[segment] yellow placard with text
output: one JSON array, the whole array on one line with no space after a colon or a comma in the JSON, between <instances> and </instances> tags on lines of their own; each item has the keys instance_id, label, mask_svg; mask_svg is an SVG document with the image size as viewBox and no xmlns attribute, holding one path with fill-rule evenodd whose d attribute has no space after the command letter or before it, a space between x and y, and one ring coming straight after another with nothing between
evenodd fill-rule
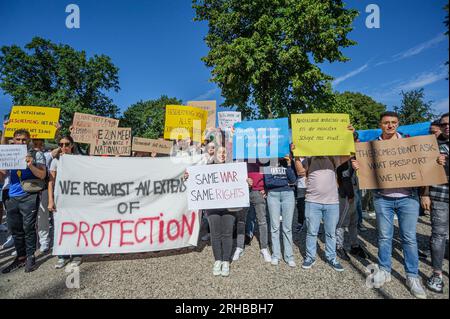
<instances>
[{"instance_id":1,"label":"yellow placard with text","mask_svg":"<svg viewBox=\"0 0 450 319\"><path fill-rule=\"evenodd\" d=\"M13 135L16 130L23 129L27 130L30 134L30 138L47 139L53 139L55 136L60 115L60 109L51 107L23 106L13 106L10 116L8 125L5 129L5 137L13 137Z\"/></svg>"},{"instance_id":2,"label":"yellow placard with text","mask_svg":"<svg viewBox=\"0 0 450 319\"><path fill-rule=\"evenodd\" d=\"M355 147L352 133L348 128L350 121L348 114L314 113L309 114L293 114L291 117L293 143L295 143L294 156L332 156L349 155L355 152Z\"/></svg>"},{"instance_id":3,"label":"yellow placard with text","mask_svg":"<svg viewBox=\"0 0 450 319\"><path fill-rule=\"evenodd\" d=\"M208 116L208 112L199 108L179 105L167 105L166 108L164 135L164 139L173 140L178 140L190 138L195 142L202 142L202 134L206 127Z\"/></svg>"}]
</instances>

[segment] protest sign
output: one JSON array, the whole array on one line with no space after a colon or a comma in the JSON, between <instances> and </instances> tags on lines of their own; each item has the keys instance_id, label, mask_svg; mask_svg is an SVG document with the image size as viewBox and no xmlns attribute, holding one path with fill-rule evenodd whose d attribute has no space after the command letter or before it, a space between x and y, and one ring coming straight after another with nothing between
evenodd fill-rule
<instances>
[{"instance_id":1,"label":"protest sign","mask_svg":"<svg viewBox=\"0 0 450 319\"><path fill-rule=\"evenodd\" d=\"M233 138L233 159L261 159L280 158L285 156L290 153L289 140L289 135L288 118L281 118L283 119L247 121L241 122L234 125L235 130Z\"/></svg>"},{"instance_id":2,"label":"protest sign","mask_svg":"<svg viewBox=\"0 0 450 319\"><path fill-rule=\"evenodd\" d=\"M30 138L43 139L53 139L55 136L59 120L60 112L60 108L29 106L13 106L10 116L8 125L5 129L5 137L13 137L13 135L16 130L23 129L27 130L30 134Z\"/></svg>"},{"instance_id":3,"label":"protest sign","mask_svg":"<svg viewBox=\"0 0 450 319\"><path fill-rule=\"evenodd\" d=\"M193 210L204 209L234 208L249 207L249 188L247 182L247 163L228 163L230 164L211 165L193 166L188 168L189 177L186 183L187 187L188 207Z\"/></svg>"},{"instance_id":4,"label":"protest sign","mask_svg":"<svg viewBox=\"0 0 450 319\"><path fill-rule=\"evenodd\" d=\"M91 143L90 148L90 155L111 155L126 156L130 156L131 150L131 128L109 128L105 127L103 128L97 128L94 132L94 139Z\"/></svg>"},{"instance_id":5,"label":"protest sign","mask_svg":"<svg viewBox=\"0 0 450 319\"><path fill-rule=\"evenodd\" d=\"M337 114L315 113L313 114L293 114L291 118L293 142L295 146L294 153L295 156L328 156L349 155L355 152L353 137L353 133L347 129L350 122L348 114Z\"/></svg>"},{"instance_id":6,"label":"protest sign","mask_svg":"<svg viewBox=\"0 0 450 319\"><path fill-rule=\"evenodd\" d=\"M210 101L188 101L187 105L190 106L196 107L207 111L208 113L206 128L215 128L216 126L216 103L215 99Z\"/></svg>"},{"instance_id":7,"label":"protest sign","mask_svg":"<svg viewBox=\"0 0 450 319\"><path fill-rule=\"evenodd\" d=\"M119 120L88 114L79 113L75 113L74 116L72 125L74 129L71 131L71 135L75 142L81 143L85 143L89 144L94 140L95 136L96 129L100 127L110 127L114 128L119 126Z\"/></svg>"},{"instance_id":8,"label":"protest sign","mask_svg":"<svg viewBox=\"0 0 450 319\"><path fill-rule=\"evenodd\" d=\"M358 173L360 189L383 189L392 188L415 187L442 184L447 183L446 175L443 167L436 162L439 155L439 149L434 135L424 136L391 140L366 142L366 143L356 143L356 157L360 165Z\"/></svg>"},{"instance_id":9,"label":"protest sign","mask_svg":"<svg viewBox=\"0 0 450 319\"><path fill-rule=\"evenodd\" d=\"M196 142L201 142L203 133L206 127L208 112L199 108L189 106L173 105L167 105L166 108L164 134L164 138L170 140L177 140L190 138Z\"/></svg>"},{"instance_id":10,"label":"protest sign","mask_svg":"<svg viewBox=\"0 0 450 319\"><path fill-rule=\"evenodd\" d=\"M172 141L159 140L136 137L133 137L132 151L145 152L152 153L167 154L171 154L173 145Z\"/></svg>"},{"instance_id":11,"label":"protest sign","mask_svg":"<svg viewBox=\"0 0 450 319\"><path fill-rule=\"evenodd\" d=\"M198 211L188 210L186 195L186 188L183 177L186 168L195 163L173 164L170 158L117 158L65 155L60 158L55 186L56 213L54 215L55 230L53 255L132 253L173 249L197 245L200 222Z\"/></svg>"},{"instance_id":12,"label":"protest sign","mask_svg":"<svg viewBox=\"0 0 450 319\"><path fill-rule=\"evenodd\" d=\"M225 112L219 112L218 114L219 128L226 130L227 129L231 129L235 123L238 123L242 121L242 119L241 112L227 111L223 111Z\"/></svg>"},{"instance_id":13,"label":"protest sign","mask_svg":"<svg viewBox=\"0 0 450 319\"><path fill-rule=\"evenodd\" d=\"M0 169L3 170L19 169L23 170L27 168L25 159L27 154L27 145L0 145Z\"/></svg>"}]
</instances>

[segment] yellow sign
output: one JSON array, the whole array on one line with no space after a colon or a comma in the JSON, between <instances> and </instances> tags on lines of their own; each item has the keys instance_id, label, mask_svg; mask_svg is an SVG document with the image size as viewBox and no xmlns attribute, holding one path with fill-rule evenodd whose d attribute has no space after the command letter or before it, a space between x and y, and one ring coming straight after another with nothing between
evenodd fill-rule
<instances>
[{"instance_id":1,"label":"yellow sign","mask_svg":"<svg viewBox=\"0 0 450 319\"><path fill-rule=\"evenodd\" d=\"M208 116L208 112L199 108L187 106L175 105L167 105L166 108L165 120L164 139L173 140L178 140L190 138L195 142L202 142L202 132L205 130Z\"/></svg>"},{"instance_id":2,"label":"yellow sign","mask_svg":"<svg viewBox=\"0 0 450 319\"><path fill-rule=\"evenodd\" d=\"M30 106L13 106L10 116L9 123L5 129L6 137L13 137L13 135L16 130L23 129L27 130L30 134L30 138L49 139L53 139L55 136L60 114L60 108Z\"/></svg>"},{"instance_id":3,"label":"yellow sign","mask_svg":"<svg viewBox=\"0 0 450 319\"><path fill-rule=\"evenodd\" d=\"M209 101L188 101L186 105L200 108L204 110L208 111L208 116L206 128L215 128L216 126L216 102L215 100L211 100Z\"/></svg>"},{"instance_id":4,"label":"yellow sign","mask_svg":"<svg viewBox=\"0 0 450 319\"><path fill-rule=\"evenodd\" d=\"M311 113L313 114L293 114L291 117L293 143L295 143L294 156L331 156L348 155L355 152L354 140L352 132L347 129L350 123L349 114L343 114Z\"/></svg>"}]
</instances>

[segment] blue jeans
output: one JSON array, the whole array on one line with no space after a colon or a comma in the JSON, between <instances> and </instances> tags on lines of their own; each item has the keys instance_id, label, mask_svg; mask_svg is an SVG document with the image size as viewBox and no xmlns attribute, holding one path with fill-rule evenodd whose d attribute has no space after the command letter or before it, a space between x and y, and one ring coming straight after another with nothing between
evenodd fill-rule
<instances>
[{"instance_id":1,"label":"blue jeans","mask_svg":"<svg viewBox=\"0 0 450 319\"><path fill-rule=\"evenodd\" d=\"M408 276L418 277L418 266L419 262L417 241L416 236L416 229L419 213L419 201L416 195L400 198L391 198L374 193L374 205L376 214L378 235L378 251L379 267L386 271L391 272L392 265L391 261L392 255L392 243L394 231L394 213L397 213L401 241L403 250L405 271Z\"/></svg>"},{"instance_id":2,"label":"blue jeans","mask_svg":"<svg viewBox=\"0 0 450 319\"><path fill-rule=\"evenodd\" d=\"M308 202L306 202L305 207L306 212L305 213L307 229L306 246L306 260L315 260L317 248L317 238L321 221L323 217L324 223L326 242L325 256L328 261L335 261L336 257L336 229L339 219L339 204L323 204Z\"/></svg>"},{"instance_id":3,"label":"blue jeans","mask_svg":"<svg viewBox=\"0 0 450 319\"><path fill-rule=\"evenodd\" d=\"M272 244L272 258L281 259L280 232L280 213L282 217L282 228L284 251L284 260L287 262L294 261L293 250L292 227L295 205L295 197L293 191L284 191L278 192L274 191L270 191L267 198L268 209L269 209Z\"/></svg>"}]
</instances>

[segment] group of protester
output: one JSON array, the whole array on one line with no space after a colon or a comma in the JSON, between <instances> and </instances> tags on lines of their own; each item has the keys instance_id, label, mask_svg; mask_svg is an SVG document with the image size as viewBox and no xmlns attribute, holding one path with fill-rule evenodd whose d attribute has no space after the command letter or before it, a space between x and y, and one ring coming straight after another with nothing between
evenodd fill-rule
<instances>
[{"instance_id":1,"label":"group of protester","mask_svg":"<svg viewBox=\"0 0 450 319\"><path fill-rule=\"evenodd\" d=\"M350 260L349 253L364 260L368 255L358 240L358 229L360 225L361 193L358 183L358 172L360 165L354 156L320 156L303 158L294 156L292 144L290 154L278 159L275 165L267 165L256 160L247 162L250 207L206 210L202 214L207 219L214 258L213 272L214 276L230 276L230 263L238 261L244 252L247 229L254 221L258 225L260 252L264 261L276 266L283 260L291 267L297 267L293 250L293 240L294 210L298 211L297 230L306 230L306 253L300 266L304 269L311 269L317 260L317 241L322 221L325 238L325 261L337 272L345 271L339 259ZM76 145L70 135L58 137L58 148L45 152L43 140L31 140L28 131L19 130L14 133L11 143L30 145L26 160L28 169L4 171L0 173L3 181L2 202L6 211L8 228L12 235L16 256L13 262L3 269L1 273L8 273L24 266L27 273L36 269L35 253L39 242L41 254L50 250L49 220L56 211L54 193L57 170L60 157L76 153ZM432 231L430 241L433 272L426 282L427 287L433 291L443 293L442 267L448 238L448 203L449 195L448 184L417 188L381 189L372 192L374 204L378 237L378 262L379 270L374 277L374 286L378 288L391 280L391 264L394 229L394 215L397 215L403 252L406 283L412 294L418 298L427 298L419 277L419 254L416 233L420 207L431 212ZM197 146L203 153L202 165L216 165L229 161L224 138L207 139L203 145ZM444 166L448 181L449 165L449 116L446 112L435 125L441 133L429 132L436 135L441 155L436 159L439 164ZM388 140L405 138L397 130L399 123L398 115L393 112L384 112L380 118L381 135L378 140ZM59 256L55 268L62 268L71 260L77 267L81 262L81 256ZM30 187L28 181L37 184L40 179L43 185L42 189ZM236 228L237 236L236 248L233 253L233 233ZM353 131L355 142L358 142L358 135L350 125L349 130ZM348 229L348 248L343 244ZM175 144L184 150L182 141ZM140 152L133 156L146 156ZM3 136L2 143L8 143ZM184 179L188 179L189 175L185 173Z\"/></svg>"}]
</instances>

